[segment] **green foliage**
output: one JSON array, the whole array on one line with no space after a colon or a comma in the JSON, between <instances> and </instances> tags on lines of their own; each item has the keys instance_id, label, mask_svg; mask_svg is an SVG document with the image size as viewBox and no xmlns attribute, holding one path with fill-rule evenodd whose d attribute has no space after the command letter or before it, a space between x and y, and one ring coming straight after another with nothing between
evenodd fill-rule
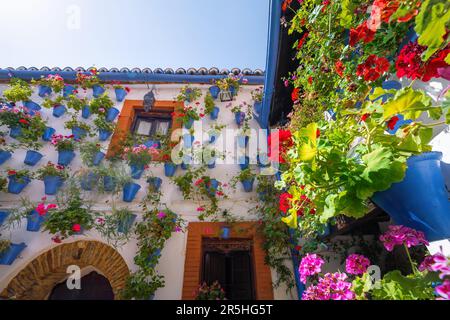
<instances>
[{"instance_id":1,"label":"green foliage","mask_svg":"<svg viewBox=\"0 0 450 320\"><path fill-rule=\"evenodd\" d=\"M113 132L116 126L117 125L113 122L107 122L105 117L103 116L105 115L100 115L96 117L93 122L96 127L97 130L105 130L109 132Z\"/></svg>"},{"instance_id":2,"label":"green foliage","mask_svg":"<svg viewBox=\"0 0 450 320\"><path fill-rule=\"evenodd\" d=\"M45 177L50 176L58 176L64 179L67 179L69 175L66 168L54 164L49 161L46 165L39 168L35 173L36 178L42 181Z\"/></svg>"},{"instance_id":3,"label":"green foliage","mask_svg":"<svg viewBox=\"0 0 450 320\"><path fill-rule=\"evenodd\" d=\"M215 105L214 100L209 91L205 96L204 102L205 108L205 114L210 114L213 112Z\"/></svg>"},{"instance_id":4,"label":"green foliage","mask_svg":"<svg viewBox=\"0 0 450 320\"><path fill-rule=\"evenodd\" d=\"M11 245L11 242L8 240L1 239L0 242L0 255L7 251L7 249L8 251Z\"/></svg>"},{"instance_id":5,"label":"green foliage","mask_svg":"<svg viewBox=\"0 0 450 320\"><path fill-rule=\"evenodd\" d=\"M51 109L57 106L64 105L65 99L63 96L58 96L54 99L52 99L48 97L44 99L43 103L42 101L42 106L48 109Z\"/></svg>"},{"instance_id":6,"label":"green foliage","mask_svg":"<svg viewBox=\"0 0 450 320\"><path fill-rule=\"evenodd\" d=\"M12 78L10 82L10 86L9 89L4 90L3 95L7 100L11 102L28 101L32 94L33 93L31 88L29 84L25 81L17 78Z\"/></svg>"},{"instance_id":7,"label":"green foliage","mask_svg":"<svg viewBox=\"0 0 450 320\"><path fill-rule=\"evenodd\" d=\"M15 138L22 143L25 147L29 147L33 149L40 149L41 144L38 142L44 132L46 127L46 123L43 119L39 114L30 115L24 110L19 110L18 112L14 112L12 108L1 112L0 113L0 125L4 125L11 129L19 127L21 130L21 134L19 137Z\"/></svg>"},{"instance_id":8,"label":"green foliage","mask_svg":"<svg viewBox=\"0 0 450 320\"><path fill-rule=\"evenodd\" d=\"M95 156L98 152L102 151L102 149L101 145L93 141L84 141L80 146L80 154L83 164L90 167L94 166L93 162Z\"/></svg>"},{"instance_id":9,"label":"green foliage","mask_svg":"<svg viewBox=\"0 0 450 320\"><path fill-rule=\"evenodd\" d=\"M202 94L200 89L198 88L191 88L188 84L181 89L180 93L177 97L177 101L188 101L193 102L200 98Z\"/></svg>"},{"instance_id":10,"label":"green foliage","mask_svg":"<svg viewBox=\"0 0 450 320\"><path fill-rule=\"evenodd\" d=\"M203 283L197 290L195 300L226 300L225 296L225 292L218 281L214 281L209 287L207 283Z\"/></svg>"},{"instance_id":11,"label":"green foliage","mask_svg":"<svg viewBox=\"0 0 450 320\"><path fill-rule=\"evenodd\" d=\"M70 94L66 99L67 103L67 107L76 111L81 111L84 106L89 105L89 103L87 99L85 98L80 98L75 95L76 94Z\"/></svg>"},{"instance_id":12,"label":"green foliage","mask_svg":"<svg viewBox=\"0 0 450 320\"><path fill-rule=\"evenodd\" d=\"M105 93L98 97L99 98L94 98L89 102L89 106L91 111L93 114L102 115L106 114L106 113L110 108L114 106L114 103L107 93L105 91Z\"/></svg>"},{"instance_id":13,"label":"green foliage","mask_svg":"<svg viewBox=\"0 0 450 320\"><path fill-rule=\"evenodd\" d=\"M96 221L96 229L107 241L111 245L116 248L124 245L130 240L131 236L134 232L134 225L129 223L134 215L128 208L117 208L113 205L110 213L105 213L99 216ZM120 225L124 231L120 232L119 230Z\"/></svg>"}]
</instances>

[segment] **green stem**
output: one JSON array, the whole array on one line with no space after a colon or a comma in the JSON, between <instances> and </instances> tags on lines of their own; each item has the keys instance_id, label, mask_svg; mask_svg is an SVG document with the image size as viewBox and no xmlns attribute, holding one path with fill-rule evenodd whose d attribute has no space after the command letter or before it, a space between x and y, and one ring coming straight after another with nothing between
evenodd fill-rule
<instances>
[{"instance_id":1,"label":"green stem","mask_svg":"<svg viewBox=\"0 0 450 320\"><path fill-rule=\"evenodd\" d=\"M406 251L408 259L411 265L413 273L416 274L419 272L416 267L415 263L413 262L410 254L409 251L409 250L405 243L404 246L404 247Z\"/></svg>"},{"instance_id":2,"label":"green stem","mask_svg":"<svg viewBox=\"0 0 450 320\"><path fill-rule=\"evenodd\" d=\"M421 126L428 127L433 127L441 125L445 125L446 123L446 121L442 121L440 122L428 124L420 124Z\"/></svg>"}]
</instances>

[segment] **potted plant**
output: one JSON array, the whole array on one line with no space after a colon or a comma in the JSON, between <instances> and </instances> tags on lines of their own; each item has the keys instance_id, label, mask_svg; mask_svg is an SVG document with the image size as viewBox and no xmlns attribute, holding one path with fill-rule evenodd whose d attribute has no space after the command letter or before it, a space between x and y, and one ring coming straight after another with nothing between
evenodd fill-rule
<instances>
[{"instance_id":1,"label":"potted plant","mask_svg":"<svg viewBox=\"0 0 450 320\"><path fill-rule=\"evenodd\" d=\"M10 102L15 103L20 101L24 102L28 101L31 96L33 92L29 85L26 81L16 78L12 78L10 81L10 87L7 89L3 91L3 96Z\"/></svg>"},{"instance_id":2,"label":"potted plant","mask_svg":"<svg viewBox=\"0 0 450 320\"><path fill-rule=\"evenodd\" d=\"M63 90L64 86L64 80L61 76L57 74L53 75L50 74L45 77L46 76L40 76L42 77L38 80L34 80L34 79L30 82L34 85L38 85L38 95L43 98L44 98L51 95L52 91L56 93L60 93Z\"/></svg>"},{"instance_id":3,"label":"potted plant","mask_svg":"<svg viewBox=\"0 0 450 320\"><path fill-rule=\"evenodd\" d=\"M240 104L233 107L232 106L231 112L234 113L235 117L235 121L238 126L241 126L244 122L246 114L242 111L244 107L244 104Z\"/></svg>"},{"instance_id":4,"label":"potted plant","mask_svg":"<svg viewBox=\"0 0 450 320\"><path fill-rule=\"evenodd\" d=\"M184 106L182 112L178 113L179 112L175 112L173 115L176 119L178 121L182 123L186 129L191 129L192 126L194 122L200 120L203 116L203 114L200 114L196 107L190 106Z\"/></svg>"},{"instance_id":5,"label":"potted plant","mask_svg":"<svg viewBox=\"0 0 450 320\"><path fill-rule=\"evenodd\" d=\"M50 127L45 127L44 131L41 138L45 141L51 141L52 136L55 134L56 130L54 128Z\"/></svg>"},{"instance_id":6,"label":"potted plant","mask_svg":"<svg viewBox=\"0 0 450 320\"><path fill-rule=\"evenodd\" d=\"M247 168L243 170L240 173L232 179L232 185L235 186L238 181L242 183L245 192L251 192L253 189L253 185L255 178L256 175L249 169L251 168Z\"/></svg>"},{"instance_id":7,"label":"potted plant","mask_svg":"<svg viewBox=\"0 0 450 320\"><path fill-rule=\"evenodd\" d=\"M100 83L100 80L98 76L98 73L96 69L92 69L91 71L85 73L79 72L77 74L77 78L76 80L84 90L89 89L87 88L92 88L93 92L93 96L96 98L100 97L105 91L105 90L104 86Z\"/></svg>"},{"instance_id":8,"label":"potted plant","mask_svg":"<svg viewBox=\"0 0 450 320\"><path fill-rule=\"evenodd\" d=\"M181 89L180 93L177 97L177 101L181 101L182 102L186 101L188 103L194 102L195 101L202 96L201 91L199 88L191 88L188 84Z\"/></svg>"},{"instance_id":9,"label":"potted plant","mask_svg":"<svg viewBox=\"0 0 450 320\"><path fill-rule=\"evenodd\" d=\"M144 145L139 145L130 148L128 147L124 148L122 157L129 165L131 169L131 175L133 179L140 179L144 171L146 166L153 160L158 153L157 149L151 147L149 148Z\"/></svg>"},{"instance_id":10,"label":"potted plant","mask_svg":"<svg viewBox=\"0 0 450 320\"><path fill-rule=\"evenodd\" d=\"M30 183L32 179L32 175L29 170L23 169L22 170L8 169L7 173L9 182L8 185L8 192L14 194L18 194Z\"/></svg>"},{"instance_id":11,"label":"potted plant","mask_svg":"<svg viewBox=\"0 0 450 320\"><path fill-rule=\"evenodd\" d=\"M35 165L42 159L43 155L39 152L35 150L27 150L26 155L24 160L24 164L31 166L33 166Z\"/></svg>"},{"instance_id":12,"label":"potted plant","mask_svg":"<svg viewBox=\"0 0 450 320\"><path fill-rule=\"evenodd\" d=\"M226 126L218 123L214 123L210 128L208 131L209 139L209 143L214 143L216 140L221 134L223 130Z\"/></svg>"},{"instance_id":13,"label":"potted plant","mask_svg":"<svg viewBox=\"0 0 450 320\"><path fill-rule=\"evenodd\" d=\"M102 160L104 159L105 155L100 144L96 143L97 142L88 141L80 145L80 154L83 164L90 167L93 166L99 166Z\"/></svg>"},{"instance_id":14,"label":"potted plant","mask_svg":"<svg viewBox=\"0 0 450 320\"><path fill-rule=\"evenodd\" d=\"M60 135L53 135L51 142L52 144L58 152L58 164L64 166L68 166L75 157L75 150L77 146L77 141L75 140L73 135L66 136Z\"/></svg>"},{"instance_id":15,"label":"potted plant","mask_svg":"<svg viewBox=\"0 0 450 320\"><path fill-rule=\"evenodd\" d=\"M106 121L105 117L101 115L100 115L94 120L94 124L99 134L99 140L101 141L105 141L109 139L114 130L116 125L113 123Z\"/></svg>"},{"instance_id":16,"label":"potted plant","mask_svg":"<svg viewBox=\"0 0 450 320\"><path fill-rule=\"evenodd\" d=\"M223 289L218 281L214 281L212 285L209 286L206 282L204 282L200 285L195 294L195 300L226 300L225 293L224 289Z\"/></svg>"},{"instance_id":17,"label":"potted plant","mask_svg":"<svg viewBox=\"0 0 450 320\"><path fill-rule=\"evenodd\" d=\"M92 113L96 114L105 118L105 121L109 122L113 122L114 120L120 112L119 110L113 107L114 103L107 94L104 94L91 100L89 104L89 107Z\"/></svg>"},{"instance_id":18,"label":"potted plant","mask_svg":"<svg viewBox=\"0 0 450 320\"><path fill-rule=\"evenodd\" d=\"M7 240L0 240L0 265L11 265L14 261L26 247L26 243L14 244Z\"/></svg>"},{"instance_id":19,"label":"potted plant","mask_svg":"<svg viewBox=\"0 0 450 320\"><path fill-rule=\"evenodd\" d=\"M82 113L82 117L85 119L89 118L90 114L89 103L87 99L85 98L80 98L75 95L76 94L71 94L66 97L65 98L67 102L67 107L72 110L76 111L77 113L81 111Z\"/></svg>"},{"instance_id":20,"label":"potted plant","mask_svg":"<svg viewBox=\"0 0 450 320\"><path fill-rule=\"evenodd\" d=\"M177 168L177 164L174 163L172 159L172 150L170 142L168 137L167 137L161 141L161 147L159 150L159 155L161 159L164 163L164 173L166 177L173 177L175 173Z\"/></svg>"},{"instance_id":21,"label":"potted plant","mask_svg":"<svg viewBox=\"0 0 450 320\"><path fill-rule=\"evenodd\" d=\"M45 98L43 103L42 104L45 108L52 109L54 109L52 113L54 117L59 118L66 113L67 109L63 104L64 100L64 96L58 96L53 100L49 98Z\"/></svg>"},{"instance_id":22,"label":"potted plant","mask_svg":"<svg viewBox=\"0 0 450 320\"><path fill-rule=\"evenodd\" d=\"M220 95L221 101L231 101L235 95L237 95L240 89L241 84L245 84L249 81L247 79L242 76L244 75L238 75L230 74L226 77L216 81L216 85L220 88Z\"/></svg>"},{"instance_id":23,"label":"potted plant","mask_svg":"<svg viewBox=\"0 0 450 320\"><path fill-rule=\"evenodd\" d=\"M45 190L45 195L55 195L58 191L58 189L62 186L64 181L68 178L68 174L66 169L61 165L56 165L49 161L46 165L40 168L36 172L36 178L44 182Z\"/></svg>"},{"instance_id":24,"label":"potted plant","mask_svg":"<svg viewBox=\"0 0 450 320\"><path fill-rule=\"evenodd\" d=\"M123 233L127 233L130 231L137 216L130 211L130 210L126 208L121 208L123 209L117 209L113 210L112 214L116 220L117 222L117 228L118 232Z\"/></svg>"},{"instance_id":25,"label":"potted plant","mask_svg":"<svg viewBox=\"0 0 450 320\"><path fill-rule=\"evenodd\" d=\"M126 202L132 202L134 199L136 195L141 188L142 187L138 184L133 182L128 182L130 183L126 183L123 187L123 201Z\"/></svg>"},{"instance_id":26,"label":"potted plant","mask_svg":"<svg viewBox=\"0 0 450 320\"><path fill-rule=\"evenodd\" d=\"M1 165L11 158L13 150L12 146L11 146L7 144L5 139L3 136L3 134L0 134L0 165Z\"/></svg>"},{"instance_id":27,"label":"potted plant","mask_svg":"<svg viewBox=\"0 0 450 320\"><path fill-rule=\"evenodd\" d=\"M76 140L81 140L87 136L88 135L90 135L91 127L87 124L83 122L77 120L76 117L72 117L72 119L70 120L65 122L65 127L66 129L70 129L72 131L73 139Z\"/></svg>"},{"instance_id":28,"label":"potted plant","mask_svg":"<svg viewBox=\"0 0 450 320\"><path fill-rule=\"evenodd\" d=\"M262 110L263 89L263 88L264 87L260 87L256 89L251 91L252 98L254 102L254 104L253 106L256 113L256 114L260 115Z\"/></svg>"},{"instance_id":29,"label":"potted plant","mask_svg":"<svg viewBox=\"0 0 450 320\"><path fill-rule=\"evenodd\" d=\"M13 107L15 108L0 109L0 125L6 125L10 130L10 136L16 139L25 144L31 145L37 142L44 132L46 127L45 123L40 114L36 113L32 115L24 108L17 108Z\"/></svg>"},{"instance_id":30,"label":"potted plant","mask_svg":"<svg viewBox=\"0 0 450 320\"><path fill-rule=\"evenodd\" d=\"M41 226L44 221L47 213L52 210L57 209L57 205L53 203L47 204L47 206L45 202L46 198L44 197L41 202L37 205L33 203L24 202L23 208L25 212L27 221L27 225L26 230L30 232L37 232L40 230Z\"/></svg>"},{"instance_id":31,"label":"potted plant","mask_svg":"<svg viewBox=\"0 0 450 320\"><path fill-rule=\"evenodd\" d=\"M220 92L220 88L216 85L211 85L213 86L209 87L209 92L214 100L218 98Z\"/></svg>"},{"instance_id":32,"label":"potted plant","mask_svg":"<svg viewBox=\"0 0 450 320\"><path fill-rule=\"evenodd\" d=\"M116 99L116 101L121 102L123 101L126 95L130 92L130 88L122 85L118 82L113 82L113 87L115 91Z\"/></svg>"},{"instance_id":33,"label":"potted plant","mask_svg":"<svg viewBox=\"0 0 450 320\"><path fill-rule=\"evenodd\" d=\"M208 92L205 96L204 102L205 106L205 114L209 114L211 119L214 120L215 120L219 117L218 116L220 109L216 106L215 105L214 100L211 94Z\"/></svg>"},{"instance_id":34,"label":"potted plant","mask_svg":"<svg viewBox=\"0 0 450 320\"><path fill-rule=\"evenodd\" d=\"M101 192L116 193L122 191L123 187L126 183L131 183L132 179L129 174L129 171L123 166L119 163L108 163L107 165L103 164L99 166L92 169L95 174L102 183L98 183L97 188L97 192Z\"/></svg>"},{"instance_id":35,"label":"potted plant","mask_svg":"<svg viewBox=\"0 0 450 320\"><path fill-rule=\"evenodd\" d=\"M76 95L78 93L77 88L77 87L72 85L64 84L63 93L63 97L66 98L72 95Z\"/></svg>"},{"instance_id":36,"label":"potted plant","mask_svg":"<svg viewBox=\"0 0 450 320\"><path fill-rule=\"evenodd\" d=\"M94 187L98 185L99 180L99 176L93 170L85 169L83 168L77 172L80 185L81 189L85 191L92 191Z\"/></svg>"},{"instance_id":37,"label":"potted plant","mask_svg":"<svg viewBox=\"0 0 450 320\"><path fill-rule=\"evenodd\" d=\"M242 128L239 133L237 137L237 143L239 147L244 149L247 147L250 137L250 130L248 129Z\"/></svg>"}]
</instances>

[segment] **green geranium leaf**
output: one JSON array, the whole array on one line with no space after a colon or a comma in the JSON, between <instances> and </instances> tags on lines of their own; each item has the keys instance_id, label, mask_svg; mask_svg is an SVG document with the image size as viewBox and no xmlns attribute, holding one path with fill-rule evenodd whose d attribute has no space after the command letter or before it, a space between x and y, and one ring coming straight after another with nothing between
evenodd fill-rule
<instances>
[{"instance_id":1,"label":"green geranium leaf","mask_svg":"<svg viewBox=\"0 0 450 320\"><path fill-rule=\"evenodd\" d=\"M366 272L360 277L355 278L352 283L352 290L355 294L357 300L366 300L366 293L367 293L371 290L372 286L372 282L370 277L368 273Z\"/></svg>"},{"instance_id":2,"label":"green geranium leaf","mask_svg":"<svg viewBox=\"0 0 450 320\"><path fill-rule=\"evenodd\" d=\"M421 45L428 47L422 58L424 62L429 59L440 47L444 40L444 36L446 33L446 24L449 24L450 18L450 1L434 0L426 0L422 5L420 11L415 20L415 31L419 34L418 43Z\"/></svg>"},{"instance_id":3,"label":"green geranium leaf","mask_svg":"<svg viewBox=\"0 0 450 320\"><path fill-rule=\"evenodd\" d=\"M367 154L362 157L363 160L366 165L366 167L362 175L364 179L371 182L371 178L370 177L371 173L376 172L380 170L389 168L391 163L392 153L389 149L385 148L378 148L371 152Z\"/></svg>"},{"instance_id":4,"label":"green geranium leaf","mask_svg":"<svg viewBox=\"0 0 450 320\"><path fill-rule=\"evenodd\" d=\"M397 114L403 114L405 119L417 119L424 111L428 111L431 106L431 98L421 91L417 91L408 87L398 91L394 98L386 103L384 106L383 118L388 119Z\"/></svg>"},{"instance_id":5,"label":"green geranium leaf","mask_svg":"<svg viewBox=\"0 0 450 320\"><path fill-rule=\"evenodd\" d=\"M333 217L336 212L335 199L336 199L338 195L336 194L330 194L325 200L325 206L323 212L320 217L320 221L321 223L325 223L332 217Z\"/></svg>"}]
</instances>

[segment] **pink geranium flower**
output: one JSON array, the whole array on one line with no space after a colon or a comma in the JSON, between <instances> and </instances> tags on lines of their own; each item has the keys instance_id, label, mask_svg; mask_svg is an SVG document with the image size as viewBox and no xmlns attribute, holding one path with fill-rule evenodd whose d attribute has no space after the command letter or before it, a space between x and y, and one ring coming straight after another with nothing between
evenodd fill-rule
<instances>
[{"instance_id":1,"label":"pink geranium flower","mask_svg":"<svg viewBox=\"0 0 450 320\"><path fill-rule=\"evenodd\" d=\"M427 245L429 244L425 237L424 233L404 226L398 225L391 225L386 233L380 236L380 240L388 251L392 251L396 245L405 245L409 248L413 246L417 246L422 244Z\"/></svg>"},{"instance_id":2,"label":"pink geranium flower","mask_svg":"<svg viewBox=\"0 0 450 320\"><path fill-rule=\"evenodd\" d=\"M370 264L370 260L364 256L362 255L356 254L352 254L347 257L346 262L346 272L350 274L358 275L363 274L366 272Z\"/></svg>"},{"instance_id":3,"label":"pink geranium flower","mask_svg":"<svg viewBox=\"0 0 450 320\"><path fill-rule=\"evenodd\" d=\"M450 280L445 280L443 283L435 288L436 293L441 297L436 300L450 300Z\"/></svg>"},{"instance_id":4,"label":"pink geranium flower","mask_svg":"<svg viewBox=\"0 0 450 320\"><path fill-rule=\"evenodd\" d=\"M321 272L321 268L324 263L324 261L321 257L316 254L312 254L308 253L301 261L299 268L300 280L304 283L308 282L307 281L307 277L317 274Z\"/></svg>"}]
</instances>

